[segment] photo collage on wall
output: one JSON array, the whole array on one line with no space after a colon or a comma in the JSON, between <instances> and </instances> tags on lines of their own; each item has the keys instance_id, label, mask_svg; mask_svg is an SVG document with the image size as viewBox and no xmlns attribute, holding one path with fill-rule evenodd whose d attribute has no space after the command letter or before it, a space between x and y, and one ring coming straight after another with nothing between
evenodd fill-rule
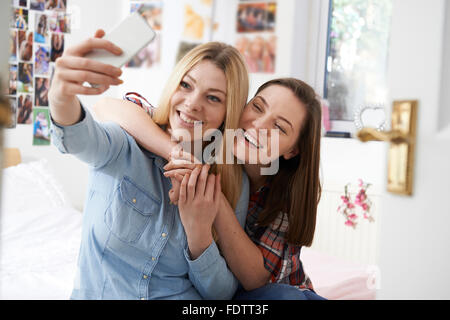
<instances>
[{"instance_id":1,"label":"photo collage on wall","mask_svg":"<svg viewBox=\"0 0 450 320\"><path fill-rule=\"evenodd\" d=\"M161 45L161 32L162 28L163 6L163 1L130 1L130 13L138 11L147 21L156 34L155 38L148 46L144 48L137 54L133 58L130 62L126 64L126 67L131 68L150 68L160 63Z\"/></svg>"},{"instance_id":2,"label":"photo collage on wall","mask_svg":"<svg viewBox=\"0 0 450 320\"><path fill-rule=\"evenodd\" d=\"M276 15L277 5L276 1L250 1L240 0L238 6L236 20L236 28L237 36L235 46L241 53L245 57L250 73L275 73L276 47L277 38L275 33L276 25Z\"/></svg>"},{"instance_id":3,"label":"photo collage on wall","mask_svg":"<svg viewBox=\"0 0 450 320\"><path fill-rule=\"evenodd\" d=\"M213 0L185 0L183 3L183 31L177 54L176 61L177 62L189 51L199 44L207 42L212 39L213 25L212 17L213 15Z\"/></svg>"},{"instance_id":4,"label":"photo collage on wall","mask_svg":"<svg viewBox=\"0 0 450 320\"><path fill-rule=\"evenodd\" d=\"M9 77L9 85L8 94L12 110L12 122L10 128L14 128L18 125L33 124L33 145L50 145L50 140L49 128L50 122L48 103L48 93L55 60L62 55L64 48L64 37L66 33L70 33L70 15L66 14L67 0L11 0L10 38Z\"/></svg>"},{"instance_id":5,"label":"photo collage on wall","mask_svg":"<svg viewBox=\"0 0 450 320\"><path fill-rule=\"evenodd\" d=\"M190 50L197 45L211 40L212 32L212 13L214 0L181 0L180 3L183 9L183 30L176 57L176 63ZM126 66L129 68L150 68L160 63L161 47L161 37L164 0L130 0L130 13L137 11L146 19L149 24L156 32L156 37L147 47L143 49L137 54L133 58Z\"/></svg>"}]
</instances>

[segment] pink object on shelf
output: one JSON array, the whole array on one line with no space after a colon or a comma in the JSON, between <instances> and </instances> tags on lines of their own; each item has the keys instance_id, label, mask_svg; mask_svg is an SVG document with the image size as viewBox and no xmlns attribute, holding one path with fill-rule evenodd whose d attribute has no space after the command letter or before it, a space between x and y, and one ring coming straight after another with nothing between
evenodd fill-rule
<instances>
[{"instance_id":1,"label":"pink object on shelf","mask_svg":"<svg viewBox=\"0 0 450 320\"><path fill-rule=\"evenodd\" d=\"M321 101L322 109L322 121L324 128L326 132L331 131L331 123L329 117L329 104L327 100L322 99Z\"/></svg>"}]
</instances>

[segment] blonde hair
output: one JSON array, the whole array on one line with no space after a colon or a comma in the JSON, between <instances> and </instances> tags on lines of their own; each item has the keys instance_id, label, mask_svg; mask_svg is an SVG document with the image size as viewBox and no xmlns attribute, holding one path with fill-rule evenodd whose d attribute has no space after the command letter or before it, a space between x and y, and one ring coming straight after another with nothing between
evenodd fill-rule
<instances>
[{"instance_id":1,"label":"blonde hair","mask_svg":"<svg viewBox=\"0 0 450 320\"><path fill-rule=\"evenodd\" d=\"M208 60L224 72L227 81L226 88L226 113L224 121L224 129L237 129L242 111L247 102L249 87L248 72L243 58L237 49L229 45L219 42L209 42L195 47L191 50L178 62L168 80L165 87L162 92L158 107L155 111L153 118L155 122L161 125L167 125L169 121L170 109L170 101L173 95L178 88L185 74L201 61ZM239 199L241 193L242 175L242 166L238 164L215 164L214 172L221 174L221 184L223 192L232 207L235 208ZM226 135L223 135L222 142L222 158L226 155L225 149L227 144Z\"/></svg>"}]
</instances>

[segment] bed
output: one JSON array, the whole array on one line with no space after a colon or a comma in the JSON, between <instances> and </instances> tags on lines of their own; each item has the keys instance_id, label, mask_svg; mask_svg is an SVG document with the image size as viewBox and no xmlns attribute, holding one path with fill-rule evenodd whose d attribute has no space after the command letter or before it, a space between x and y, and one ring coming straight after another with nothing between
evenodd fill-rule
<instances>
[{"instance_id":1,"label":"bed","mask_svg":"<svg viewBox=\"0 0 450 320\"><path fill-rule=\"evenodd\" d=\"M2 174L1 220L0 239L1 248L0 271L0 299L39 300L61 300L70 298L76 268L77 256L81 237L82 213L70 206L67 195L49 167L48 162L44 159L27 163L20 163L20 152L9 150L4 152L4 168ZM312 280L317 293L329 299L375 299L375 290L371 284L372 278L367 266L343 261L329 255L307 248L302 249L302 260L306 271Z\"/></svg>"}]
</instances>

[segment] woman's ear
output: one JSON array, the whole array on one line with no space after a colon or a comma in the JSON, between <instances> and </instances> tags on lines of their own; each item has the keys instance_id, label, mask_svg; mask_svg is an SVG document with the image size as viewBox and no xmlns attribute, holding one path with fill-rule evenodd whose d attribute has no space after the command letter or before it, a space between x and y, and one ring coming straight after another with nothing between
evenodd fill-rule
<instances>
[{"instance_id":1,"label":"woman's ear","mask_svg":"<svg viewBox=\"0 0 450 320\"><path fill-rule=\"evenodd\" d=\"M283 155L283 158L286 160L288 160L298 155L299 154L299 150L297 146L294 146L293 148Z\"/></svg>"}]
</instances>

